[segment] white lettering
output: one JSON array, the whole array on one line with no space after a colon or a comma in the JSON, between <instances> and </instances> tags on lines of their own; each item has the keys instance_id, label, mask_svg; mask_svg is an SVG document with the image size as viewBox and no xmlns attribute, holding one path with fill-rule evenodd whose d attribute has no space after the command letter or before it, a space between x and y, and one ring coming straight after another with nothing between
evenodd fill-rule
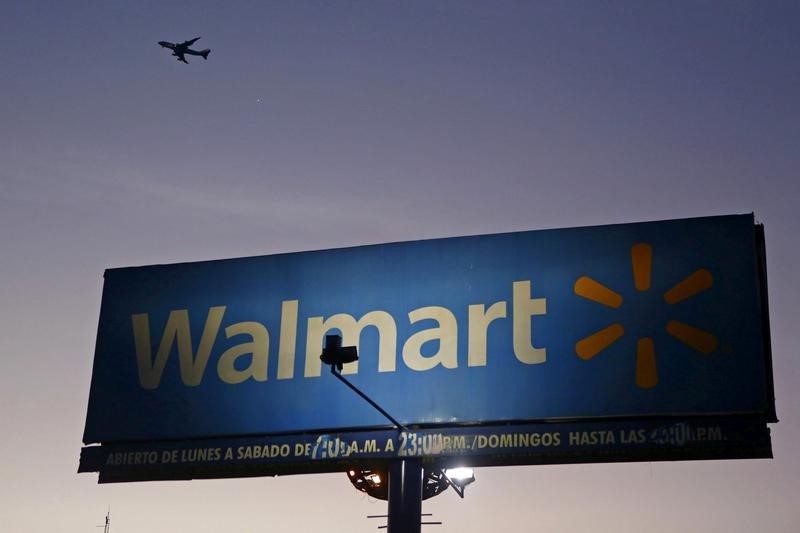
<instances>
[{"instance_id":1,"label":"white lettering","mask_svg":"<svg viewBox=\"0 0 800 533\"><path fill-rule=\"evenodd\" d=\"M198 386L201 381L226 308L225 306L210 307L195 358L192 350L188 310L184 309L170 312L155 358L152 357L151 340L148 314L132 314L132 320L136 355L140 384L144 389L154 389L158 387L173 344L177 339L177 345L181 379L186 386Z\"/></svg>"},{"instance_id":2,"label":"white lettering","mask_svg":"<svg viewBox=\"0 0 800 533\"><path fill-rule=\"evenodd\" d=\"M468 366L486 366L487 358L487 346L488 328L490 323L497 319L506 317L506 301L501 301L493 304L486 310L483 304L468 306Z\"/></svg>"},{"instance_id":3,"label":"white lettering","mask_svg":"<svg viewBox=\"0 0 800 533\"><path fill-rule=\"evenodd\" d=\"M518 360L526 364L538 364L546 362L546 348L534 348L532 341L532 316L546 314L546 298L531 298L531 281L519 281L513 283L513 342L515 355Z\"/></svg>"},{"instance_id":4,"label":"white lettering","mask_svg":"<svg viewBox=\"0 0 800 533\"><path fill-rule=\"evenodd\" d=\"M225 330L226 336L229 340L233 336L246 334L251 336L252 341L239 344L228 349L221 356L217 365L217 372L222 381L229 384L239 384L252 377L255 381L265 381L267 377L267 371L269 336L267 329L261 324L257 322L241 322L228 326ZM248 368L241 370L237 370L234 363L239 357L251 354L251 362Z\"/></svg>"},{"instance_id":5,"label":"white lettering","mask_svg":"<svg viewBox=\"0 0 800 533\"><path fill-rule=\"evenodd\" d=\"M430 328L411 335L406 341L403 347L403 359L406 365L413 370L422 371L428 370L440 364L446 368L457 368L457 322L453 313L444 307L431 306L417 309L408 313L409 319L412 324L422 320L431 319L435 320L439 323L439 327ZM428 357L422 355L421 350L423 344L433 340L439 340L438 352Z\"/></svg>"}]
</instances>

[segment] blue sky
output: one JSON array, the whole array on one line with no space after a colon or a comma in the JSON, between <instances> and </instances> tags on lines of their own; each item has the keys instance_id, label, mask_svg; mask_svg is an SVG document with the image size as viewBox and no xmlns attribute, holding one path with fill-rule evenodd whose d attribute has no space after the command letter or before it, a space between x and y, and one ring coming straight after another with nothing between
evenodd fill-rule
<instances>
[{"instance_id":1,"label":"blue sky","mask_svg":"<svg viewBox=\"0 0 800 533\"><path fill-rule=\"evenodd\" d=\"M385 504L367 501L340 475L97 486L94 475L75 475L87 400L104 269L112 267L209 259L471 234L751 212L766 226L777 405L781 422L773 427L774 460L529 467L481 469L464 502L451 493L424 504L450 531L533 530L540 531L796 531L798 527L798 361L792 346L798 315L797 251L800 135L800 9L795 2L344 2L31 2L0 7L0 406L0 514L8 531L83 531L99 523L110 504L113 531L318 531L333 519L336 531L372 531L377 525L363 516L382 513ZM211 56L181 65L155 42L198 37Z\"/></svg>"}]
</instances>

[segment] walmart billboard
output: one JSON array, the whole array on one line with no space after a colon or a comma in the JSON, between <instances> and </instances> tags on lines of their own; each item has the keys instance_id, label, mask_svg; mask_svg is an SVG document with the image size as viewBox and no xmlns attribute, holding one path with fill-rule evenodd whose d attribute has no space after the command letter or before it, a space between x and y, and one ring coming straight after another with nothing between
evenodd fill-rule
<instances>
[{"instance_id":1,"label":"walmart billboard","mask_svg":"<svg viewBox=\"0 0 800 533\"><path fill-rule=\"evenodd\" d=\"M341 333L345 345L357 345L360 361L345 365L343 374L405 425L421 429L606 420L691 419L732 416L774 420L764 271L760 234L751 214L465 237L203 262L114 269L106 271L84 442L109 444L380 430L388 425L381 415L326 373L319 358L326 333Z\"/></svg>"}]
</instances>

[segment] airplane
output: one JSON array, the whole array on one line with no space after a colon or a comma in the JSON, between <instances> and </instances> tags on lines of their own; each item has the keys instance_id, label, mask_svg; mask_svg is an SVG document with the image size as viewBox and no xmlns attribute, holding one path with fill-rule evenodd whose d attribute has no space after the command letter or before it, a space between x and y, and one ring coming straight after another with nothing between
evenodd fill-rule
<instances>
[{"instance_id":1,"label":"airplane","mask_svg":"<svg viewBox=\"0 0 800 533\"><path fill-rule=\"evenodd\" d=\"M177 57L177 60L188 64L188 62L185 58L185 54L192 55L201 56L206 60L211 50L207 49L200 51L196 51L189 48L189 47L201 38L199 37L177 44L165 41L159 41L158 44L173 51L172 55Z\"/></svg>"}]
</instances>

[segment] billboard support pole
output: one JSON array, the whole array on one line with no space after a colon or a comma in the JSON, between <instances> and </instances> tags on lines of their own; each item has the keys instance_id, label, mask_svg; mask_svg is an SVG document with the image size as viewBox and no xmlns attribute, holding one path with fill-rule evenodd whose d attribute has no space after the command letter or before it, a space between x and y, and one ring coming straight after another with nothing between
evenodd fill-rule
<instances>
[{"instance_id":1,"label":"billboard support pole","mask_svg":"<svg viewBox=\"0 0 800 533\"><path fill-rule=\"evenodd\" d=\"M388 495L388 533L420 533L421 525L422 487L423 468L420 460L398 459L392 459L389 464ZM331 364L331 373L342 382L355 392L394 424L398 430L407 430L404 426L374 401L343 377L337 370L336 365ZM442 470L443 474L449 483L463 499L463 488L460 492Z\"/></svg>"},{"instance_id":2,"label":"billboard support pole","mask_svg":"<svg viewBox=\"0 0 800 533\"><path fill-rule=\"evenodd\" d=\"M389 533L420 533L421 526L422 486L423 468L420 460L415 460L395 458L389 462L388 497L388 522L387 527ZM340 374L343 364L358 360L356 347L342 347L342 338L338 335L328 335L320 358L325 364L329 364L333 375L393 423L398 430L407 430L403 425L364 393Z\"/></svg>"},{"instance_id":3,"label":"billboard support pole","mask_svg":"<svg viewBox=\"0 0 800 533\"><path fill-rule=\"evenodd\" d=\"M421 529L422 485L422 478L423 468L420 460L402 459L396 459L390 462L389 470L388 507L388 525L387 532L392 533L420 533Z\"/></svg>"},{"instance_id":4,"label":"billboard support pole","mask_svg":"<svg viewBox=\"0 0 800 533\"><path fill-rule=\"evenodd\" d=\"M422 485L423 468L420 460L398 459L392 459L389 464L388 495L388 533L420 533L421 527ZM374 401L347 380L338 372L335 364L331 364L331 373L349 388L355 392L394 424L398 430L407 430L404 426ZM451 486L456 487L442 471ZM456 489L463 499L463 490L460 492Z\"/></svg>"}]
</instances>

